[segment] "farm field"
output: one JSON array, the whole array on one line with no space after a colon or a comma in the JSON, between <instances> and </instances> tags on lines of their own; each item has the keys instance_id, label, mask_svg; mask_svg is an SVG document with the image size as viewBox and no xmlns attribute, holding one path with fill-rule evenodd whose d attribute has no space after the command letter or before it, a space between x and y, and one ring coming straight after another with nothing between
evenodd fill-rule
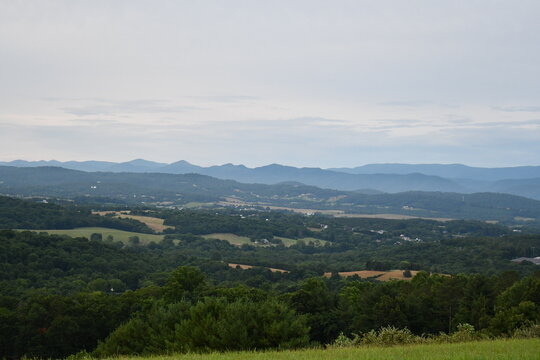
<instances>
[{"instance_id":1,"label":"farm field","mask_svg":"<svg viewBox=\"0 0 540 360\"><path fill-rule=\"evenodd\" d=\"M164 225L164 219L154 217L138 215L132 215L128 213L124 212L116 211L104 211L100 212L94 212L94 214L102 215L102 216L114 213L115 217L133 219L141 222L147 225L148 227L157 232L162 232L167 229L172 229L175 227Z\"/></svg>"},{"instance_id":2,"label":"farm field","mask_svg":"<svg viewBox=\"0 0 540 360\"><path fill-rule=\"evenodd\" d=\"M228 266L232 268L239 268L243 270L244 270L255 268L259 266L248 265L232 263L228 263ZM263 268L268 269L273 272L288 273L289 271L287 270L275 268L271 268L265 267Z\"/></svg>"},{"instance_id":3,"label":"farm field","mask_svg":"<svg viewBox=\"0 0 540 360\"><path fill-rule=\"evenodd\" d=\"M29 230L36 232L46 232L50 234L67 235L73 237L83 237L90 238L91 234L96 233L101 233L104 240L110 235L112 236L114 241L120 241L126 245L131 237L135 236L139 237L140 244L145 245L153 241L154 242L158 243L162 241L164 237L163 235L159 235L139 233L99 227L84 227L86 228L81 228L62 230Z\"/></svg>"},{"instance_id":4,"label":"farm field","mask_svg":"<svg viewBox=\"0 0 540 360\"><path fill-rule=\"evenodd\" d=\"M235 235L236 234L226 233L213 233L211 234L204 235L202 236L206 239L217 239L226 241L233 245L242 246L240 245L247 244L253 244L248 237Z\"/></svg>"},{"instance_id":5,"label":"farm field","mask_svg":"<svg viewBox=\"0 0 540 360\"><path fill-rule=\"evenodd\" d=\"M231 233L213 233L202 236L206 239L217 239L227 241L233 245L240 246L244 244L256 245L250 241L249 237L236 235ZM319 243L321 246L328 242L327 241L309 237L299 239L295 239L275 236L274 238L279 239L283 242L284 246L291 246L295 244L301 240L307 243L311 241L315 243Z\"/></svg>"},{"instance_id":6,"label":"farm field","mask_svg":"<svg viewBox=\"0 0 540 360\"><path fill-rule=\"evenodd\" d=\"M340 272L339 271L339 275L343 277L347 277L357 275L361 278L365 279L368 278L373 278L379 281L402 280L410 280L419 272L417 271L411 270L411 277L404 277L403 273L404 270L377 271L367 270L360 270L362 271ZM324 276L327 277L331 277L332 273L325 273Z\"/></svg>"},{"instance_id":7,"label":"farm field","mask_svg":"<svg viewBox=\"0 0 540 360\"><path fill-rule=\"evenodd\" d=\"M122 357L113 359L132 360L172 360L176 359L191 360L326 360L351 360L355 359L370 360L415 360L419 359L432 360L464 360L468 359L483 360L511 360L540 359L540 339L512 339L510 340L497 340L465 343L445 344L410 345L386 347L370 347L323 349L313 349L290 351L244 352L217 353L205 354L188 354L172 356L138 357Z\"/></svg>"}]
</instances>

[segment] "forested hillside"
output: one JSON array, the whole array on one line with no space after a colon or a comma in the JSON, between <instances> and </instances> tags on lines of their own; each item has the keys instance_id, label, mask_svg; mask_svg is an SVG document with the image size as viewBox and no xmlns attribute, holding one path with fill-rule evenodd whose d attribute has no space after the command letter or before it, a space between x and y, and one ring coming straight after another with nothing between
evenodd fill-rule
<instances>
[{"instance_id":1,"label":"forested hillside","mask_svg":"<svg viewBox=\"0 0 540 360\"><path fill-rule=\"evenodd\" d=\"M258 209L230 209L186 210L132 207L129 214L163 219L168 227L164 240L144 245L139 241L120 242L112 237L77 238L26 231L0 230L0 357L15 358L22 357L61 358L85 349L96 356L245 349L293 348L332 343L341 332L349 336L385 326L406 327L416 335L456 332L459 324L469 323L486 336L511 336L517 328L531 326L538 320L540 281L537 264L511 262L516 257L533 257L540 246L540 236L516 232L505 226L477 221L394 220L361 218L342 218ZM144 224L107 215L92 215L87 206L68 203L61 205L1 197L0 222L7 228L29 228L77 226L131 226L144 231ZM340 278L336 273L360 270L380 271L395 270L403 280L381 282L376 276ZM240 246L212 238L216 232L245 237L249 242Z\"/></svg>"},{"instance_id":2,"label":"forested hillside","mask_svg":"<svg viewBox=\"0 0 540 360\"><path fill-rule=\"evenodd\" d=\"M305 347L311 342L326 344L333 342L339 334L365 333L383 326L408 327L415 335L456 331L459 324L468 323L488 336L512 335L516 328L531 325L538 321L540 278L533 265L510 264L512 268L531 273L524 278L516 271L497 271L498 275L431 275L422 271L410 281L394 281L383 283L368 279L331 277L327 279L317 274L323 263L313 255L315 248L301 247L286 249L245 247L240 249L222 242L183 237L178 246L170 241L147 247L121 247L115 244L24 232L2 231L0 235L0 307L1 355L7 357L31 356L60 358L81 350L94 351L95 356L110 356L120 354L161 354L173 352ZM260 268L245 270L230 268L226 262L236 258L252 259L255 254L262 260L289 266L291 273L276 273ZM454 245L462 257L467 254L465 240ZM335 254L328 259L336 264L347 255ZM512 247L513 241L502 245L503 253ZM481 255L493 257L497 252L492 250ZM483 245L493 250L494 240ZM422 256L428 258L436 254L428 252ZM469 254L479 251L478 243ZM532 238L518 241L539 241ZM406 260L405 253L397 256Z\"/></svg>"},{"instance_id":3,"label":"forested hillside","mask_svg":"<svg viewBox=\"0 0 540 360\"><path fill-rule=\"evenodd\" d=\"M487 193L464 194L440 192L406 192L394 194L385 194L358 192L349 192L325 189L294 183L286 183L274 185L246 184L194 174L180 175L149 173L140 174L136 173L84 172L52 167L24 168L5 167L0 166L0 193L27 196L41 196L76 200L80 202L102 202L177 207L193 203L214 206L264 207L271 206L317 210L332 210L353 214L397 214L415 217L423 217L489 220L521 225L525 224L540 227L540 201L507 194Z\"/></svg>"},{"instance_id":4,"label":"forested hillside","mask_svg":"<svg viewBox=\"0 0 540 360\"><path fill-rule=\"evenodd\" d=\"M90 210L79 206L62 206L41 201L23 200L4 196L0 196L0 229L69 229L79 227L107 227L121 230L125 230L146 233L154 232L144 224L138 221L130 219L123 219L93 215Z\"/></svg>"}]
</instances>

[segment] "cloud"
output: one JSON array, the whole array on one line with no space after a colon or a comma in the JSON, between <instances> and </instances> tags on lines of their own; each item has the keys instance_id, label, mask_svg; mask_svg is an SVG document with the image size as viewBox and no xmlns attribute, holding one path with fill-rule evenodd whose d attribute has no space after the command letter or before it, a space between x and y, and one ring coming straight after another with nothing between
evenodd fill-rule
<instances>
[{"instance_id":1,"label":"cloud","mask_svg":"<svg viewBox=\"0 0 540 360\"><path fill-rule=\"evenodd\" d=\"M129 101L107 100L99 100L97 104L84 105L65 107L63 109L66 113L79 116L100 115L125 114L144 114L167 113L178 113L195 110L201 110L201 107L189 106L175 106L167 105L167 102L162 100L135 100Z\"/></svg>"},{"instance_id":2,"label":"cloud","mask_svg":"<svg viewBox=\"0 0 540 360\"><path fill-rule=\"evenodd\" d=\"M388 101L379 103L379 105L384 106L390 106L409 107L422 107L426 106L433 105L433 101L419 100L412 100L408 101Z\"/></svg>"},{"instance_id":3,"label":"cloud","mask_svg":"<svg viewBox=\"0 0 540 360\"><path fill-rule=\"evenodd\" d=\"M508 112L540 112L540 106L508 106L506 107L496 106L492 108L499 111Z\"/></svg>"},{"instance_id":4,"label":"cloud","mask_svg":"<svg viewBox=\"0 0 540 360\"><path fill-rule=\"evenodd\" d=\"M222 95L220 96L187 96L186 98L195 100L208 102L225 103L236 103L250 101L256 101L262 99L259 97L253 96L231 95Z\"/></svg>"}]
</instances>

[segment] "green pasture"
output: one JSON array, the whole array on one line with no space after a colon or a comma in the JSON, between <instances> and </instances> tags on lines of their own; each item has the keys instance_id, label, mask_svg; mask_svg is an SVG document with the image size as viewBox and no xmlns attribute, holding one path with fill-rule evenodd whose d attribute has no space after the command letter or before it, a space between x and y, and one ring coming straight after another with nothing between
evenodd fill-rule
<instances>
[{"instance_id":1,"label":"green pasture","mask_svg":"<svg viewBox=\"0 0 540 360\"><path fill-rule=\"evenodd\" d=\"M239 246L245 244L256 245L250 241L249 237L241 236L230 233L213 233L211 234L203 235L204 238L209 239L217 239L227 241L231 244ZM299 239L295 239L275 236L274 238L281 240L286 247L291 246L295 244L299 241L303 241L307 244L311 241L317 244L324 245L327 241L309 237Z\"/></svg>"},{"instance_id":2,"label":"green pasture","mask_svg":"<svg viewBox=\"0 0 540 360\"><path fill-rule=\"evenodd\" d=\"M112 236L114 241L119 241L126 244L128 243L130 237L136 236L140 239L140 244L145 245L153 241L154 242L158 243L162 241L164 237L163 235L159 235L139 233L99 227L85 227L83 228L79 228L63 230L31 230L29 231L42 232L46 232L50 234L67 235L73 237L81 237L90 238L91 234L96 233L101 233L103 240L106 240L109 235Z\"/></svg>"}]
</instances>

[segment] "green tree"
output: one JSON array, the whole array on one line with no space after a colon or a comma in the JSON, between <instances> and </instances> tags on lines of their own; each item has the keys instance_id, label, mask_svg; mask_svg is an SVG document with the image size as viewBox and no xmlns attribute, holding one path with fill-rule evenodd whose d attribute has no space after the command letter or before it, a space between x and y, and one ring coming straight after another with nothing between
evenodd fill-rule
<instances>
[{"instance_id":1,"label":"green tree","mask_svg":"<svg viewBox=\"0 0 540 360\"><path fill-rule=\"evenodd\" d=\"M164 295L167 301L172 302L176 302L185 299L195 301L206 285L205 276L198 268L189 266L180 266L172 272L164 288Z\"/></svg>"}]
</instances>

